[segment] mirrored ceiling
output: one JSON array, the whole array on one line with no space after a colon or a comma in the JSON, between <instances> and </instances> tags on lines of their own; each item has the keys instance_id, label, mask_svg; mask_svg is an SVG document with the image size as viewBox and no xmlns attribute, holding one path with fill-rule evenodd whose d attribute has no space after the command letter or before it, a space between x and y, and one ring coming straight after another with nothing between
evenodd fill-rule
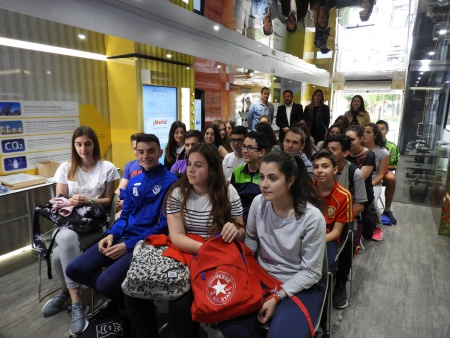
<instances>
[{"instance_id":1,"label":"mirrored ceiling","mask_svg":"<svg viewBox=\"0 0 450 338\"><path fill-rule=\"evenodd\" d=\"M376 2L373 8L372 14L367 21L361 21L359 13L362 8L352 7L341 9L338 14L338 38L337 42L338 48L338 56L337 71L343 73L346 80L379 80L392 79L392 71L403 71L407 68L409 52L411 48L412 32L417 5L417 0L382 0Z\"/></svg>"}]
</instances>

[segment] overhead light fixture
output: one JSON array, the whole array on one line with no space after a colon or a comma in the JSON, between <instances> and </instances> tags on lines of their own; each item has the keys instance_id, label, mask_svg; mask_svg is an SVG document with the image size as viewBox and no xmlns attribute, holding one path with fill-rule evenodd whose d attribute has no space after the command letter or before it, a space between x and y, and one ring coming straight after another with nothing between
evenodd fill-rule
<instances>
[{"instance_id":1,"label":"overhead light fixture","mask_svg":"<svg viewBox=\"0 0 450 338\"><path fill-rule=\"evenodd\" d=\"M171 57L172 59L172 55L169 53L170 54L166 54L166 57L170 59Z\"/></svg>"},{"instance_id":2,"label":"overhead light fixture","mask_svg":"<svg viewBox=\"0 0 450 338\"><path fill-rule=\"evenodd\" d=\"M217 69L218 67L220 70L221 66L222 65L217 65Z\"/></svg>"},{"instance_id":3,"label":"overhead light fixture","mask_svg":"<svg viewBox=\"0 0 450 338\"><path fill-rule=\"evenodd\" d=\"M439 91L443 89L440 87L416 87L415 90L432 91Z\"/></svg>"},{"instance_id":4,"label":"overhead light fixture","mask_svg":"<svg viewBox=\"0 0 450 338\"><path fill-rule=\"evenodd\" d=\"M190 68L191 67L186 67L186 70L189 70Z\"/></svg>"},{"instance_id":5,"label":"overhead light fixture","mask_svg":"<svg viewBox=\"0 0 450 338\"><path fill-rule=\"evenodd\" d=\"M86 35L82 34L79 34L77 35L79 39L84 40L86 39Z\"/></svg>"},{"instance_id":6,"label":"overhead light fixture","mask_svg":"<svg viewBox=\"0 0 450 338\"><path fill-rule=\"evenodd\" d=\"M24 49L37 51L70 56L106 61L107 57L104 55L93 53L76 50L67 48L58 47L42 44L35 43L24 41L0 37L0 45Z\"/></svg>"},{"instance_id":7,"label":"overhead light fixture","mask_svg":"<svg viewBox=\"0 0 450 338\"><path fill-rule=\"evenodd\" d=\"M51 71L49 69L48 71L47 69L46 74L51 75Z\"/></svg>"},{"instance_id":8,"label":"overhead light fixture","mask_svg":"<svg viewBox=\"0 0 450 338\"><path fill-rule=\"evenodd\" d=\"M422 78L420 77L416 78L419 80Z\"/></svg>"},{"instance_id":9,"label":"overhead light fixture","mask_svg":"<svg viewBox=\"0 0 450 338\"><path fill-rule=\"evenodd\" d=\"M421 72L418 74L422 75L425 73L423 72Z\"/></svg>"},{"instance_id":10,"label":"overhead light fixture","mask_svg":"<svg viewBox=\"0 0 450 338\"><path fill-rule=\"evenodd\" d=\"M214 25L214 27L213 27L215 31L218 31L220 29L219 25Z\"/></svg>"},{"instance_id":11,"label":"overhead light fixture","mask_svg":"<svg viewBox=\"0 0 450 338\"><path fill-rule=\"evenodd\" d=\"M428 51L428 55L432 55L431 56L435 55L435 52L434 51L430 51L429 53Z\"/></svg>"},{"instance_id":12,"label":"overhead light fixture","mask_svg":"<svg viewBox=\"0 0 450 338\"><path fill-rule=\"evenodd\" d=\"M446 29L442 29L438 31L438 34L441 35L445 35L448 31Z\"/></svg>"}]
</instances>

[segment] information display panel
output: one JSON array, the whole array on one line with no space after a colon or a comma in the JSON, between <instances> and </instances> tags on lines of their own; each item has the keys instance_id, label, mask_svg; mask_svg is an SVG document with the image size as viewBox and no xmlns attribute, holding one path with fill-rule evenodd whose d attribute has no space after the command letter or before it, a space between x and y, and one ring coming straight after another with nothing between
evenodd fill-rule
<instances>
[{"instance_id":1,"label":"information display panel","mask_svg":"<svg viewBox=\"0 0 450 338\"><path fill-rule=\"evenodd\" d=\"M163 151L167 144L170 128L173 122L175 122L178 118L177 100L178 96L177 87L171 87L148 85L143 85L143 110L144 132L154 134L158 137ZM160 159L160 163L163 163L164 158L164 154Z\"/></svg>"}]
</instances>

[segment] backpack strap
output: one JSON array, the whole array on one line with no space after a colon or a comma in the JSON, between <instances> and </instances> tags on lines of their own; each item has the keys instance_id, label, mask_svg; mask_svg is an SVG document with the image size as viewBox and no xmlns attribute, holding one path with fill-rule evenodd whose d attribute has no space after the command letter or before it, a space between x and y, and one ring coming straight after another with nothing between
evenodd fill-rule
<instances>
[{"instance_id":1,"label":"backpack strap","mask_svg":"<svg viewBox=\"0 0 450 338\"><path fill-rule=\"evenodd\" d=\"M293 296L289 298L296 303L305 316L307 322L310 329L311 335L313 337L315 336L315 332L313 323L312 322L311 318L307 309L301 301L301 300L296 297L297 296Z\"/></svg>"},{"instance_id":2,"label":"backpack strap","mask_svg":"<svg viewBox=\"0 0 450 338\"><path fill-rule=\"evenodd\" d=\"M47 269L48 279L52 279L51 266L50 256L52 252L53 247L55 243L55 239L58 233L61 229L59 226L53 237L48 249L47 250L44 257L47 264Z\"/></svg>"},{"instance_id":3,"label":"backpack strap","mask_svg":"<svg viewBox=\"0 0 450 338\"><path fill-rule=\"evenodd\" d=\"M281 289L281 286L283 283L265 271L255 260L256 263L255 266L261 282L265 286L270 287L274 286L275 290ZM314 326L311 319L309 312L303 303L295 296L289 297L300 309L304 315L310 329L311 335L313 338L315 335ZM267 293L271 293L272 290L263 288L263 295ZM271 295L264 300L267 300L273 297L273 295Z\"/></svg>"}]
</instances>

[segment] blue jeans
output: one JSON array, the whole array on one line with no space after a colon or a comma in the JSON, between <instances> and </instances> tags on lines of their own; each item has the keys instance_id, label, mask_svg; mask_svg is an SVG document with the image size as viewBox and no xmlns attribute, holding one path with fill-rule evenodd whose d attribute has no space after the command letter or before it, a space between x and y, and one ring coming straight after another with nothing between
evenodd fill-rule
<instances>
[{"instance_id":1,"label":"blue jeans","mask_svg":"<svg viewBox=\"0 0 450 338\"><path fill-rule=\"evenodd\" d=\"M130 251L116 260L109 258L99 252L98 245L94 245L85 252L79 256L67 267L66 272L68 277L80 284L86 285L112 300L121 304L124 302L124 296L121 287L121 285L126 276L132 257L133 251ZM117 244L124 241L120 240L112 244ZM103 271L101 269L105 267L108 267Z\"/></svg>"},{"instance_id":2,"label":"blue jeans","mask_svg":"<svg viewBox=\"0 0 450 338\"><path fill-rule=\"evenodd\" d=\"M310 338L311 334L309 326L303 313L295 302L288 297L278 304L275 310L274 315L270 323L270 327L266 338L277 338L282 337L291 338ZM240 337L258 338L262 336L260 330L256 329L257 323L256 312L245 316L243 316L220 323L219 326L225 338L242 338ZM316 323L320 315L321 306L324 295L324 288L320 282L308 289L302 291L294 296L303 302L310 315L313 325Z\"/></svg>"},{"instance_id":3,"label":"blue jeans","mask_svg":"<svg viewBox=\"0 0 450 338\"><path fill-rule=\"evenodd\" d=\"M337 241L332 241L334 242L330 242L326 243L327 247L327 251L328 267L328 271L330 271L331 272L333 264L336 258L338 248L338 244Z\"/></svg>"}]
</instances>

